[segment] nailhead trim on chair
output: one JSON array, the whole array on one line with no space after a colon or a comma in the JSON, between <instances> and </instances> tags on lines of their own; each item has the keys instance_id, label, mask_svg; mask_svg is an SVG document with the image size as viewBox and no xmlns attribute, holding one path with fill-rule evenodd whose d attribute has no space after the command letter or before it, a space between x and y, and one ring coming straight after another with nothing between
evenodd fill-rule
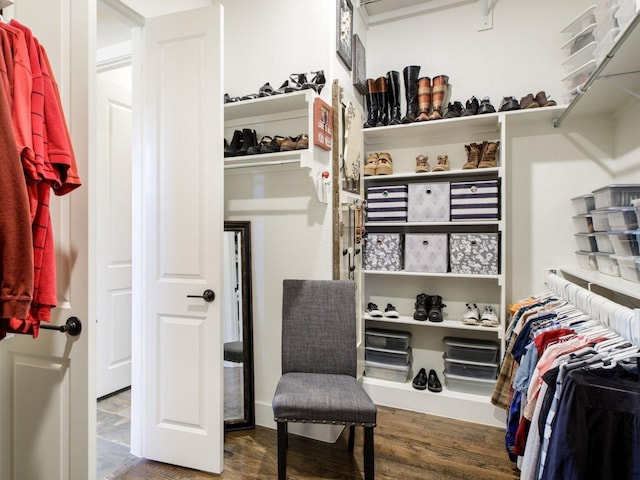
<instances>
[{"instance_id":1,"label":"nailhead trim on chair","mask_svg":"<svg viewBox=\"0 0 640 480\"><path fill-rule=\"evenodd\" d=\"M363 423L352 422L348 422L342 421L342 422L327 420L311 420L312 424L316 424L320 422L323 424L332 423L330 424L336 425L339 423L345 426L349 425L350 426L355 426L360 425L364 427L376 427L377 423L369 423L361 422ZM273 421L288 423L288 422L295 423L300 422L305 423L308 421L305 419L300 420L296 419L281 419L276 417Z\"/></svg>"}]
</instances>

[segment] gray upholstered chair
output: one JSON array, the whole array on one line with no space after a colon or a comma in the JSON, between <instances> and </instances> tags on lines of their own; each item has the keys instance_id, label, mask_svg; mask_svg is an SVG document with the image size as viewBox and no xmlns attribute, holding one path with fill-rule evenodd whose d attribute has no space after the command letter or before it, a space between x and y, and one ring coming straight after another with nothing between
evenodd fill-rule
<instances>
[{"instance_id":1,"label":"gray upholstered chair","mask_svg":"<svg viewBox=\"0 0 640 480\"><path fill-rule=\"evenodd\" d=\"M356 378L356 316L355 283L350 281L328 280L283 280L282 338L282 376L278 383L272 404L278 433L278 480L286 480L286 459L288 422L346 425L350 427L348 449L353 453L355 426L364 426L364 472L366 480L374 479L374 452L373 429L376 424L377 408Z\"/></svg>"}]
</instances>

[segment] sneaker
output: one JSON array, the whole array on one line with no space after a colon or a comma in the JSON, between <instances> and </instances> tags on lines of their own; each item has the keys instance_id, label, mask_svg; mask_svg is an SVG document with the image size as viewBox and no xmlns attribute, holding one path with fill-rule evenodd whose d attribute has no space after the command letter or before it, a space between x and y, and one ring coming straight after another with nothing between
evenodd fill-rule
<instances>
[{"instance_id":1,"label":"sneaker","mask_svg":"<svg viewBox=\"0 0 640 480\"><path fill-rule=\"evenodd\" d=\"M380 318L378 317L383 317L383 313L379 310L377 305L373 303L369 302L367 306L367 312L371 317L375 317Z\"/></svg>"},{"instance_id":2,"label":"sneaker","mask_svg":"<svg viewBox=\"0 0 640 480\"><path fill-rule=\"evenodd\" d=\"M476 304L474 303L466 303L467 310L460 318L463 324L468 325L480 325L480 314Z\"/></svg>"},{"instance_id":3,"label":"sneaker","mask_svg":"<svg viewBox=\"0 0 640 480\"><path fill-rule=\"evenodd\" d=\"M497 315L493 306L487 304L484 309L480 322L482 326L495 327L499 326L499 320Z\"/></svg>"},{"instance_id":4,"label":"sneaker","mask_svg":"<svg viewBox=\"0 0 640 480\"><path fill-rule=\"evenodd\" d=\"M384 316L390 318L399 318L399 314L396 309L392 304L388 303L386 307L384 312Z\"/></svg>"},{"instance_id":5,"label":"sneaker","mask_svg":"<svg viewBox=\"0 0 640 480\"><path fill-rule=\"evenodd\" d=\"M426 370L423 368L421 368L418 373L414 378L412 382L412 386L414 389L421 390L425 390L427 387L427 382L428 382Z\"/></svg>"},{"instance_id":6,"label":"sneaker","mask_svg":"<svg viewBox=\"0 0 640 480\"><path fill-rule=\"evenodd\" d=\"M414 320L421 321L426 321L428 317L428 312L430 308L430 298L426 293L422 293L417 296L415 306L415 311L413 316Z\"/></svg>"},{"instance_id":7,"label":"sneaker","mask_svg":"<svg viewBox=\"0 0 640 480\"><path fill-rule=\"evenodd\" d=\"M429 371L427 382L427 384L428 390L432 392L441 392L442 390L442 386L440 381L435 371L433 369Z\"/></svg>"}]
</instances>

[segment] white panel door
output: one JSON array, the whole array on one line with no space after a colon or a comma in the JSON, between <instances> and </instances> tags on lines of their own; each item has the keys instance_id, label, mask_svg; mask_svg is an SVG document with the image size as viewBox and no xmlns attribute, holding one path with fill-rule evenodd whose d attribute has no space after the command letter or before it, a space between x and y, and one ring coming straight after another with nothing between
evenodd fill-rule
<instances>
[{"instance_id":1,"label":"white panel door","mask_svg":"<svg viewBox=\"0 0 640 480\"><path fill-rule=\"evenodd\" d=\"M142 145L143 159L141 175L143 189L140 201L142 286L140 300L142 307L141 342L143 346L143 357L139 370L142 377L142 426L141 453L146 458L217 473L222 471L223 451L223 429L222 330L220 301L222 284L223 186L222 40L222 8L218 1L213 6L148 19L144 28ZM206 290L215 291L216 299L210 303L199 297ZM134 286L134 304L139 300Z\"/></svg>"},{"instance_id":2,"label":"white panel door","mask_svg":"<svg viewBox=\"0 0 640 480\"><path fill-rule=\"evenodd\" d=\"M105 72L97 75L96 124L97 128L96 147L96 186L100 220L96 222L97 234L96 282L97 322L96 328L97 354L96 393L98 398L131 385L132 281L131 218L132 124L131 89L112 80L113 72ZM126 69L121 69L126 79Z\"/></svg>"}]
</instances>

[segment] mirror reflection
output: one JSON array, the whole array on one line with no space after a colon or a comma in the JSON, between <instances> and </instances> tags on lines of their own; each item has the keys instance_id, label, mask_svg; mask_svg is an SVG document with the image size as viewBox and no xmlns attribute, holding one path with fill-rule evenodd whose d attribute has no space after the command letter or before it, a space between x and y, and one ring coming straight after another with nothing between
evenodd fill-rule
<instances>
[{"instance_id":1,"label":"mirror reflection","mask_svg":"<svg viewBox=\"0 0 640 480\"><path fill-rule=\"evenodd\" d=\"M222 305L224 352L224 408L225 430L235 430L255 427L254 406L252 326L251 253L250 222L240 221L225 221L225 227L223 246L223 283L226 287Z\"/></svg>"}]
</instances>

